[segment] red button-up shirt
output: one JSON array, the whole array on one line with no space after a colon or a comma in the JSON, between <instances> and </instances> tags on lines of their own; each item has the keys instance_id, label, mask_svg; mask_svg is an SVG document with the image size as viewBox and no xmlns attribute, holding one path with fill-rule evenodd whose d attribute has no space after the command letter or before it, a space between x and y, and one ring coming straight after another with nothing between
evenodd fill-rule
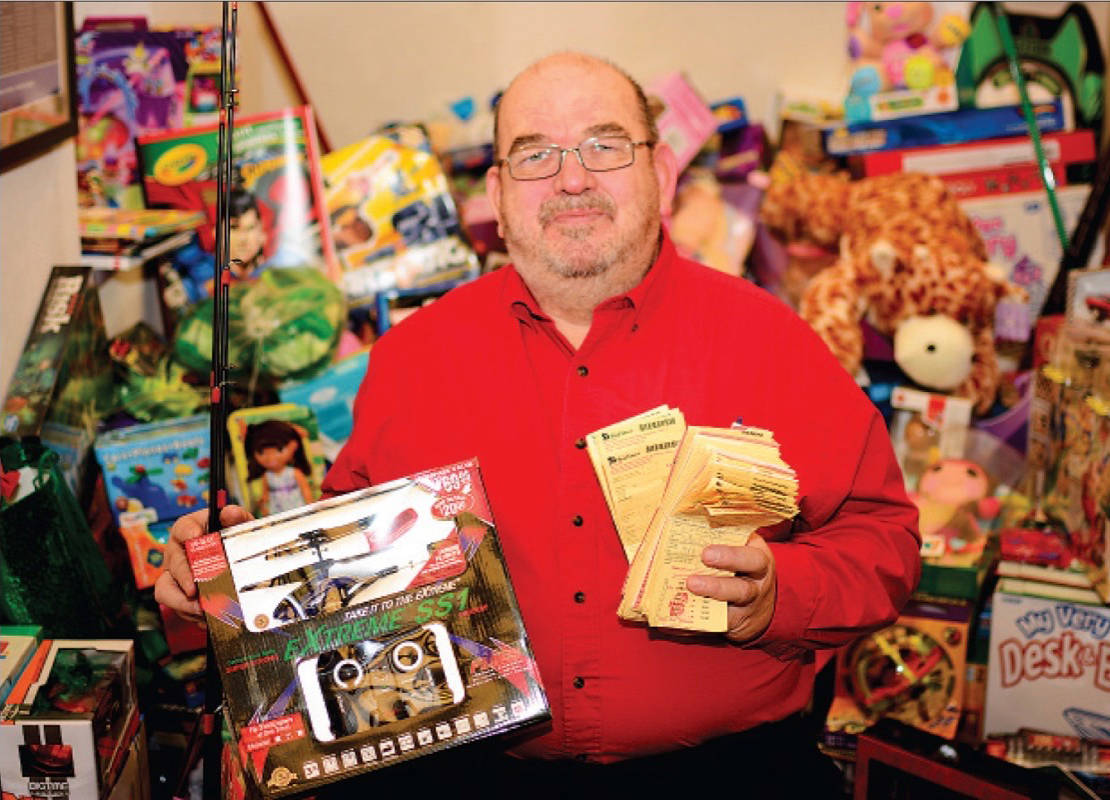
<instances>
[{"instance_id":1,"label":"red button-up shirt","mask_svg":"<svg viewBox=\"0 0 1110 800\"><path fill-rule=\"evenodd\" d=\"M524 755L608 761L672 749L783 717L805 706L825 650L893 621L919 577L916 509L907 499L882 418L809 327L787 307L750 283L680 258L665 235L659 257L639 286L598 306L588 336L576 352L540 309L514 268L506 267L451 292L390 330L374 347L356 404L354 432L324 483L328 493L342 492L477 455L510 572L553 713L553 722L516 749ZM801 515L794 523L763 531L776 560L778 591L772 624L755 644L740 648L718 636L673 638L619 621L615 611L628 565L582 439L593 431L663 403L682 409L689 425L728 426L735 421L772 430L799 478Z\"/></svg>"}]
</instances>

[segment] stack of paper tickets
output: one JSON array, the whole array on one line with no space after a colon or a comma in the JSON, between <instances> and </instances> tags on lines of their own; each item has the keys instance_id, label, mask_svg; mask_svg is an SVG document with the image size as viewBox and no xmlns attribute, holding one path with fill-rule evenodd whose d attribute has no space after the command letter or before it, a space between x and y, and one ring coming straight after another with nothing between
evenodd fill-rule
<instances>
[{"instance_id":1,"label":"stack of paper tickets","mask_svg":"<svg viewBox=\"0 0 1110 800\"><path fill-rule=\"evenodd\" d=\"M701 560L701 552L708 544L745 545L754 530L796 516L797 479L793 470L783 461L772 432L752 427L714 428L695 426L683 429L682 413L662 407L589 435L587 443L626 552L633 553L618 613L624 619L646 621L650 626L723 633L727 628L727 603L690 594L684 582L689 574L729 574L706 567Z\"/></svg>"}]
</instances>

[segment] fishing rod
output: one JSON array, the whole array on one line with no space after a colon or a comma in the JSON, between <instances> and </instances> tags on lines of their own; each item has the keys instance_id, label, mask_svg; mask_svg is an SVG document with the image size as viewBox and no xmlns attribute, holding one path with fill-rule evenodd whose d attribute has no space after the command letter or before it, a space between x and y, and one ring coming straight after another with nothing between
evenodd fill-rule
<instances>
[{"instance_id":1,"label":"fishing rod","mask_svg":"<svg viewBox=\"0 0 1110 800\"><path fill-rule=\"evenodd\" d=\"M221 530L220 513L227 503L226 474L226 433L229 402L228 325L229 299L233 260L230 256L230 194L232 189L234 121L238 89L236 85L236 55L238 2L222 2L220 77L220 101L217 152L217 194L213 275L212 348L210 380L210 470L208 532ZM203 797L219 797L223 794L221 786L222 742L221 722L222 702L222 683L213 645L212 633L209 628L206 649L204 707L198 726L203 742ZM175 796L180 797L187 793L188 772L191 766L187 757L185 771Z\"/></svg>"}]
</instances>

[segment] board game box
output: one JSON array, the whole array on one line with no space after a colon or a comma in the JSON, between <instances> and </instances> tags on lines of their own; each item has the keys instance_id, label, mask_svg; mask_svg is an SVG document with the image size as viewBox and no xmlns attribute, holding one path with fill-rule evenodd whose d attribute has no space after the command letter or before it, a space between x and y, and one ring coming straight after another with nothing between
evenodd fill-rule
<instances>
[{"instance_id":1,"label":"board game box","mask_svg":"<svg viewBox=\"0 0 1110 800\"><path fill-rule=\"evenodd\" d=\"M79 425L85 423L82 391L67 392L67 383L78 380L89 388L95 388L99 379L110 376L110 369L104 356L107 346L104 322L91 268L82 266L54 266L51 272L30 332L10 380L0 419L0 433L19 437L40 435L48 418L61 423Z\"/></svg>"},{"instance_id":2,"label":"board game box","mask_svg":"<svg viewBox=\"0 0 1110 800\"><path fill-rule=\"evenodd\" d=\"M512 730L549 718L549 708L508 574L476 460L468 460L239 525L188 541L187 554L197 583L224 688L227 713L243 764L264 796L273 797L311 790L318 786Z\"/></svg>"}]
</instances>

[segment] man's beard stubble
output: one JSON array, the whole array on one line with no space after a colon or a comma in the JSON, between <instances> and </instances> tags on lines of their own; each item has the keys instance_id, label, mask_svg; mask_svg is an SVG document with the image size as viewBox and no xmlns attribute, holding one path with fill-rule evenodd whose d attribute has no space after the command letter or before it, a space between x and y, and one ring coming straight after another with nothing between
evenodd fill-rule
<instances>
[{"instance_id":1,"label":"man's beard stubble","mask_svg":"<svg viewBox=\"0 0 1110 800\"><path fill-rule=\"evenodd\" d=\"M568 252L550 248L540 235L533 241L528 241L528 236L518 236L512 222L507 218L503 221L504 237L509 246L531 260L538 262L551 274L567 279L586 279L601 276L626 259L641 245L640 239L649 235L653 221L648 217L641 230L633 231L625 240L611 239L603 243L591 243L595 233L595 225L572 225L562 228L561 233L567 240L581 242L582 247ZM546 201L540 207L537 217L542 231L554 224L557 216L568 211L581 210L598 211L611 221L616 217L616 207L611 199L600 193L589 192L578 195L557 196Z\"/></svg>"}]
</instances>

